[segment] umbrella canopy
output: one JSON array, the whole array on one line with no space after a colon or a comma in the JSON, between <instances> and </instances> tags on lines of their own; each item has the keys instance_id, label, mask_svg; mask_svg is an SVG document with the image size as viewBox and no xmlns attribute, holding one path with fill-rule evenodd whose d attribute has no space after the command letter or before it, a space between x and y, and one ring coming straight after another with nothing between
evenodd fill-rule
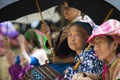
<instances>
[{"instance_id":1,"label":"umbrella canopy","mask_svg":"<svg viewBox=\"0 0 120 80\"><path fill-rule=\"evenodd\" d=\"M120 20L120 7L117 5L120 4L120 0L105 0L107 1L103 0L67 0L67 1L69 5L69 6L74 7L80 10L86 14L88 14L96 24L100 24L104 22L102 21L106 21L106 20L111 18L115 19ZM110 4L111 2L112 1L115 3Z\"/></svg>"},{"instance_id":2,"label":"umbrella canopy","mask_svg":"<svg viewBox=\"0 0 120 80\"><path fill-rule=\"evenodd\" d=\"M43 18L46 20L49 20L53 22L58 22L60 20L60 16L59 16L58 12L55 11L55 10L57 6L53 6L55 7L52 7L46 10L42 11ZM34 23L34 21L37 22L35 21L40 21L41 20L40 13L32 13L34 14L27 15L19 18L13 21L13 22L16 21L14 22L26 23L27 24Z\"/></svg>"},{"instance_id":3,"label":"umbrella canopy","mask_svg":"<svg viewBox=\"0 0 120 80\"><path fill-rule=\"evenodd\" d=\"M4 8L4 7L9 5L19 0L0 0L0 9Z\"/></svg>"},{"instance_id":4,"label":"umbrella canopy","mask_svg":"<svg viewBox=\"0 0 120 80\"><path fill-rule=\"evenodd\" d=\"M33 13L38 12L38 10L36 6L35 0L12 0L14 1L10 0L6 0L5 1L9 3L7 4L8 3L4 4L1 8L0 6L0 22L11 20L14 20L20 17ZM63 1L61 0L38 0L39 6L40 4L41 11L42 11L49 8L59 4ZM4 3L4 0L0 0L3 1ZM2 4L3 3L0 4L1 6ZM11 3L9 2L12 1Z\"/></svg>"},{"instance_id":5,"label":"umbrella canopy","mask_svg":"<svg viewBox=\"0 0 120 80\"><path fill-rule=\"evenodd\" d=\"M67 1L68 1L70 7L71 6L79 9L91 17L94 22L99 25L100 24L104 21L108 19L109 18L113 18L119 20L120 20L120 14L119 7L115 6L118 4L120 4L120 0L111 0L111 1L115 1L114 2L114 6L113 4L109 4L110 3L111 3L110 1L110 0L66 0ZM14 0L14 3L13 1L11 5L10 2L9 3L8 5L1 8L0 11L0 22L8 20L14 20L20 17L33 13L38 12L36 5L35 0L29 0L29 3L28 0ZM42 11L56 5L58 5L62 3L63 3L64 0L38 0L41 10ZM10 0L6 0L6 1L10 1ZM110 2L108 3L108 1Z\"/></svg>"}]
</instances>

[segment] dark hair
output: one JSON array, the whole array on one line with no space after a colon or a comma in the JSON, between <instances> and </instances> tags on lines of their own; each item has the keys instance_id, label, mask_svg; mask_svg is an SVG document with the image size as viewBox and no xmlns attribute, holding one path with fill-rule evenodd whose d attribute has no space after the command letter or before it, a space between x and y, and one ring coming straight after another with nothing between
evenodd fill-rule
<instances>
[{"instance_id":1,"label":"dark hair","mask_svg":"<svg viewBox=\"0 0 120 80\"><path fill-rule=\"evenodd\" d=\"M109 43L112 43L114 40L112 37L107 35L106 37L107 37ZM116 54L120 53L120 44L118 44L118 46L116 50Z\"/></svg>"},{"instance_id":2,"label":"dark hair","mask_svg":"<svg viewBox=\"0 0 120 80\"><path fill-rule=\"evenodd\" d=\"M41 48L40 43L37 37L37 34L34 29L28 29L30 30L26 31L24 35L27 41L32 41L36 47Z\"/></svg>"},{"instance_id":3,"label":"dark hair","mask_svg":"<svg viewBox=\"0 0 120 80\"><path fill-rule=\"evenodd\" d=\"M84 28L85 31L86 29L87 35L91 35L92 34L92 30L93 30L90 24L86 22L82 22L78 21L77 22L71 23L70 26L75 26L73 25L79 26L83 28Z\"/></svg>"},{"instance_id":4,"label":"dark hair","mask_svg":"<svg viewBox=\"0 0 120 80\"><path fill-rule=\"evenodd\" d=\"M55 49L55 52L56 52L56 56L58 56L62 58L62 57L67 57L67 56L70 56L70 55L75 56L76 53L75 53L75 51L74 51L69 48L69 46L68 46L67 37L60 43L60 39L62 34L64 33L64 29L59 34L53 46L54 46ZM60 44L59 43L60 43Z\"/></svg>"}]
</instances>

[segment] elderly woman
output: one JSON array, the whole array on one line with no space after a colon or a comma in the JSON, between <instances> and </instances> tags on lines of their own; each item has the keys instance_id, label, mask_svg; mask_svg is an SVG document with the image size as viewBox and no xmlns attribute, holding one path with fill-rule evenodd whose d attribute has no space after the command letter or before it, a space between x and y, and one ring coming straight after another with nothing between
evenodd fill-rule
<instances>
[{"instance_id":1,"label":"elderly woman","mask_svg":"<svg viewBox=\"0 0 120 80\"><path fill-rule=\"evenodd\" d=\"M56 56L52 58L52 61L55 63L73 63L75 54L75 52L71 50L68 46L67 39L67 34L68 26L65 27L61 30L59 35L57 39L56 37L55 44L53 44L53 47L56 52ZM89 17L83 13L79 10L73 7L69 6L68 2L66 1L68 0L64 0L63 4L61 6L62 11L64 16L66 20L70 21L70 23L77 22L75 21L87 22L92 26L96 25L95 24L90 18L91 17ZM45 34L50 33L50 30L47 24L42 24L42 30Z\"/></svg>"},{"instance_id":2,"label":"elderly woman","mask_svg":"<svg viewBox=\"0 0 120 80\"><path fill-rule=\"evenodd\" d=\"M92 34L88 40L88 42L93 44L94 46L94 48L96 55L97 56L99 60L103 60L104 62L103 70L102 75L102 80L120 80L120 58L118 58L118 54L120 53L120 22L116 20L112 19L109 20L105 22L101 25L98 27L94 29Z\"/></svg>"},{"instance_id":3,"label":"elderly woman","mask_svg":"<svg viewBox=\"0 0 120 80\"><path fill-rule=\"evenodd\" d=\"M70 48L71 49L76 52L76 55L74 61L76 63L80 60L81 62L77 69L71 68L73 67L70 67L66 70L65 75L63 80L71 80L73 75L76 73L81 72L83 76L88 76L93 77L93 76L97 77L97 74L100 74L102 70L102 62L98 60L94 53L93 48L92 46L90 49L91 50L85 50L86 41L91 33L92 32L92 28L91 27L88 23L82 22L76 22L69 25L70 26L68 30L68 34L67 41L68 39L68 44Z\"/></svg>"},{"instance_id":4,"label":"elderly woman","mask_svg":"<svg viewBox=\"0 0 120 80\"><path fill-rule=\"evenodd\" d=\"M10 49L11 48L7 46L9 45L6 45L7 49L6 47L6 57L8 61L9 64L11 65L9 69L9 72L11 76L11 80L18 80L22 78L25 72L26 71L33 66L37 66L45 64L46 60L48 60L47 55L45 51L45 49L48 49L45 46L47 40L46 36L39 32L39 31L32 29L28 29L30 30L26 31L24 35L20 35L17 37L20 47L20 55L15 58L14 52ZM28 65L33 65L31 66Z\"/></svg>"}]
</instances>

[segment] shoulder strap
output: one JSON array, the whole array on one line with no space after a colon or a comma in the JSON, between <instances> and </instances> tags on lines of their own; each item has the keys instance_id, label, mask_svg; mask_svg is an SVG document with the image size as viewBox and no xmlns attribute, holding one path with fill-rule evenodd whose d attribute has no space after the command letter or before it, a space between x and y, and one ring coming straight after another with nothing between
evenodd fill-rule
<instances>
[{"instance_id":1,"label":"shoulder strap","mask_svg":"<svg viewBox=\"0 0 120 80\"><path fill-rule=\"evenodd\" d=\"M116 66L113 71L113 75L112 80L116 79L118 74L119 74L120 70L120 59L119 59L116 64L115 66Z\"/></svg>"}]
</instances>

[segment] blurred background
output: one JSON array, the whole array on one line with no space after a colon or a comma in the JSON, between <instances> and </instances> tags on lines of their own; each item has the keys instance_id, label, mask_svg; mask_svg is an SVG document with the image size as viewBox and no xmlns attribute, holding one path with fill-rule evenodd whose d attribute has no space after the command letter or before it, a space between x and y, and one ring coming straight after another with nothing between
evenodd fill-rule
<instances>
[{"instance_id":1,"label":"blurred background","mask_svg":"<svg viewBox=\"0 0 120 80\"><path fill-rule=\"evenodd\" d=\"M40 26L42 22L41 21L40 14L38 13L35 13L25 16L19 18L15 20L3 22L0 23L0 65L1 63L0 70L0 80L9 80L10 78L8 72L9 65L8 64L4 55L4 50L5 52L4 45L4 39L6 35L7 33L9 38L10 36L10 44L12 48L16 53L16 56L18 52L19 54L19 47L17 43L16 36L20 34L24 34L28 29L32 28L40 30L41 28L41 26ZM67 22L64 18L61 12L61 9L59 7L55 6L53 7L48 9L42 12L44 18L46 22L47 22L51 29L53 39L57 37L56 36L59 34L59 30L60 31L62 27L65 27L62 25L68 24L65 22Z\"/></svg>"}]
</instances>

